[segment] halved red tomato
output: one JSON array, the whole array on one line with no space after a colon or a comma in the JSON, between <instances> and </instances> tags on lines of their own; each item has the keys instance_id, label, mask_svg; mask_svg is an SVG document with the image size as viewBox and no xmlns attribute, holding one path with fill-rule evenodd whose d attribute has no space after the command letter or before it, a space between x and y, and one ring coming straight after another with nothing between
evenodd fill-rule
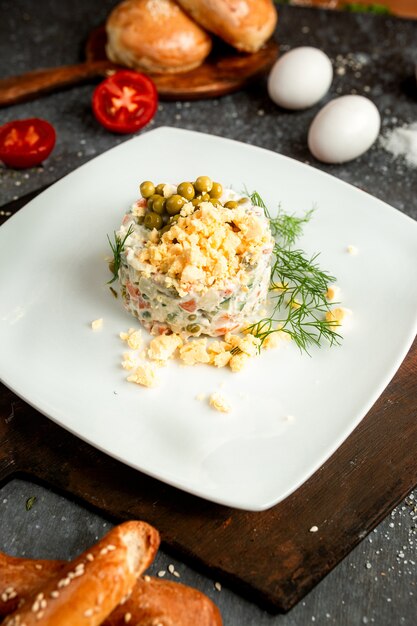
<instances>
[{"instance_id":1,"label":"halved red tomato","mask_svg":"<svg viewBox=\"0 0 417 626\"><path fill-rule=\"evenodd\" d=\"M144 74L128 70L121 70L107 78L97 86L93 94L92 105L94 114L99 123L112 132L124 134L135 132L145 126L153 117L157 111L158 97L156 88L152 80Z\"/></svg>"},{"instance_id":2,"label":"halved red tomato","mask_svg":"<svg viewBox=\"0 0 417 626\"><path fill-rule=\"evenodd\" d=\"M37 118L30 118L28 119L11 121L0 127L0 159L8 167L20 169L36 166L46 159L52 151L54 147L56 139L56 135L54 127L47 121Z\"/></svg>"}]
</instances>

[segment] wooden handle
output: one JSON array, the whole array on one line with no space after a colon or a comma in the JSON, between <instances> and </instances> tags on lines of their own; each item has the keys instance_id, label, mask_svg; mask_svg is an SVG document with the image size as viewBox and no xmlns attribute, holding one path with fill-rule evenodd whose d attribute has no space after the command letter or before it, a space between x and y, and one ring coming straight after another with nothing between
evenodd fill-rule
<instances>
[{"instance_id":1,"label":"wooden handle","mask_svg":"<svg viewBox=\"0 0 417 626\"><path fill-rule=\"evenodd\" d=\"M114 64L106 60L101 60L41 70L34 71L21 75L0 80L0 107L14 104L36 98L39 94L50 92L63 87L77 84L85 80L106 74L108 71L117 68Z\"/></svg>"}]
</instances>

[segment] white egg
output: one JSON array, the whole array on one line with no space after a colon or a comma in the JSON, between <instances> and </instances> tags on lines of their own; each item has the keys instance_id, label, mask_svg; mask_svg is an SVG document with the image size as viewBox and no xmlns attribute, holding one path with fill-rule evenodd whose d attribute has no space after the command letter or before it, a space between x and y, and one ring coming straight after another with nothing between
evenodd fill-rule
<instances>
[{"instance_id":1,"label":"white egg","mask_svg":"<svg viewBox=\"0 0 417 626\"><path fill-rule=\"evenodd\" d=\"M323 107L315 117L310 127L308 135L308 146L313 155L319 160L326 163L343 163L356 158L368 150L378 137L381 122L378 110L372 101L362 96L356 95L346 95L333 100Z\"/></svg>"},{"instance_id":2,"label":"white egg","mask_svg":"<svg viewBox=\"0 0 417 626\"><path fill-rule=\"evenodd\" d=\"M296 48L286 53L276 61L269 75L268 82L268 91L271 98L274 102L284 108L295 110L305 109L314 105L326 94L331 84L333 76L333 69L329 57L319 49L305 46Z\"/></svg>"}]
</instances>

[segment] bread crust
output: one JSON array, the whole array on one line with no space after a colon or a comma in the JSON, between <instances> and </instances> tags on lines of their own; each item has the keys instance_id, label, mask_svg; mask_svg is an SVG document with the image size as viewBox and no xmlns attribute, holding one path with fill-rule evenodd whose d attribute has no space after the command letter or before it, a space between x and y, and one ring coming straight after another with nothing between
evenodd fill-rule
<instances>
[{"instance_id":1,"label":"bread crust","mask_svg":"<svg viewBox=\"0 0 417 626\"><path fill-rule=\"evenodd\" d=\"M237 49L246 52L257 52L272 34L277 22L277 12L272 0L177 0L183 9L188 12L195 21L209 31L215 34Z\"/></svg>"},{"instance_id":2,"label":"bread crust","mask_svg":"<svg viewBox=\"0 0 417 626\"><path fill-rule=\"evenodd\" d=\"M151 563L159 547L159 534L154 528L143 522L130 521L115 527L97 544L57 571L55 563L52 577L26 597L21 599L20 606L4 620L3 626L76 626L99 626L118 604L130 594L139 576Z\"/></svg>"},{"instance_id":3,"label":"bread crust","mask_svg":"<svg viewBox=\"0 0 417 626\"><path fill-rule=\"evenodd\" d=\"M206 596L197 590L179 583L145 576L137 581L130 597L124 605L119 605L106 620L103 626L125 626L127 615L130 624L140 626L222 626L222 619L219 611L215 604Z\"/></svg>"},{"instance_id":4,"label":"bread crust","mask_svg":"<svg viewBox=\"0 0 417 626\"><path fill-rule=\"evenodd\" d=\"M127 622L135 626L153 626L157 624L165 626L222 626L222 620L219 610L209 598L197 590L181 584L163 579L146 576L138 579L128 599L122 604L116 607L104 622L102 626L125 626ZM62 570L65 565L64 561L37 560L13 557L0 553L0 617L7 615L16 609L20 600L39 592L42 587ZM9 589L9 593L5 594L5 589ZM126 615L130 617L126 623ZM12 598L7 597L11 592Z\"/></svg>"},{"instance_id":5,"label":"bread crust","mask_svg":"<svg viewBox=\"0 0 417 626\"><path fill-rule=\"evenodd\" d=\"M211 37L186 14L174 0L125 0L115 7L106 21L107 42L106 51L108 58L114 62L139 70L155 73L174 73L187 71L199 66L211 51Z\"/></svg>"}]
</instances>

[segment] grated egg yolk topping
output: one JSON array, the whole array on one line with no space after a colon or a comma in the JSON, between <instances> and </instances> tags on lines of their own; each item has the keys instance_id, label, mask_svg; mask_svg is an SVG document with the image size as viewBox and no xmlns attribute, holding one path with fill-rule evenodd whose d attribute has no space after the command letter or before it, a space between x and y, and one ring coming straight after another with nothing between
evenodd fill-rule
<instances>
[{"instance_id":1,"label":"grated egg yolk topping","mask_svg":"<svg viewBox=\"0 0 417 626\"><path fill-rule=\"evenodd\" d=\"M215 206L209 202L204 202L195 210L191 203L185 204L176 223L158 240L151 239L138 254L140 262L150 265L155 270L169 277L179 293L187 293L192 290L199 293L203 293L213 286L220 288L224 287L229 279L236 279L245 286L247 277L244 265L254 265L272 240L268 224L257 217L248 213L243 207L230 209L220 205Z\"/></svg>"}]
</instances>

